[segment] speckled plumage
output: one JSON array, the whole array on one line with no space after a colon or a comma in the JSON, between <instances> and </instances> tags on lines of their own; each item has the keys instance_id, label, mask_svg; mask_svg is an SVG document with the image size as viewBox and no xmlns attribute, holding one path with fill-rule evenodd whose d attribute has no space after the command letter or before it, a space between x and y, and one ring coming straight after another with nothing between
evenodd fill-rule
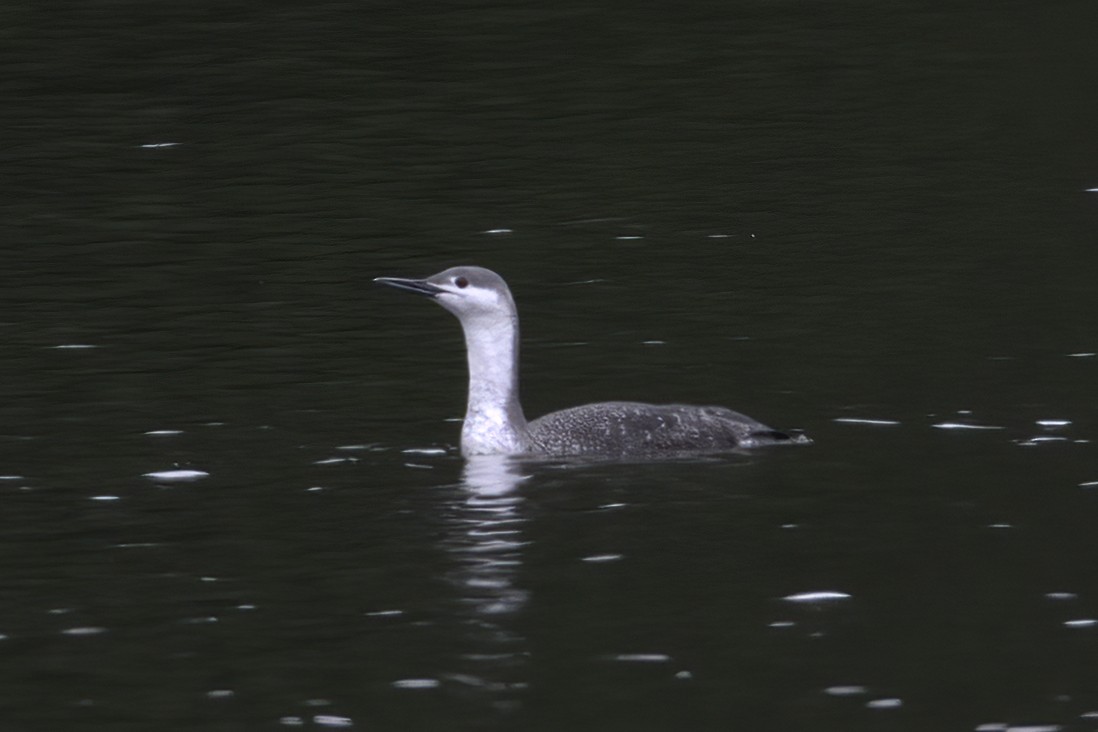
<instances>
[{"instance_id":1,"label":"speckled plumage","mask_svg":"<svg viewBox=\"0 0 1098 732\"><path fill-rule=\"evenodd\" d=\"M537 451L555 455L611 454L642 455L665 452L713 451L786 443L799 439L774 430L749 417L720 406L658 405L633 402L606 402L584 405L551 413L529 422L527 431Z\"/></svg>"},{"instance_id":2,"label":"speckled plumage","mask_svg":"<svg viewBox=\"0 0 1098 732\"><path fill-rule=\"evenodd\" d=\"M380 283L431 297L459 318L465 335L470 376L468 405L462 431L462 451L464 455L509 454L639 456L691 452L707 452L781 444L808 444L811 440L801 435L791 436L727 408L714 406L656 405L633 402L609 402L589 404L551 413L527 423L518 398L518 314L506 283L495 273L479 267L454 267L424 280L377 278Z\"/></svg>"}]
</instances>

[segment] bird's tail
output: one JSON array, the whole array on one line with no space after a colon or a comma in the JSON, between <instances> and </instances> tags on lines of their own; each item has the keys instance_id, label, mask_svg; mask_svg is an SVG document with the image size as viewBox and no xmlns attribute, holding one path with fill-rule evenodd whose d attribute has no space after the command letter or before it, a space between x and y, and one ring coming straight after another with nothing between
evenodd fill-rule
<instances>
[{"instance_id":1,"label":"bird's tail","mask_svg":"<svg viewBox=\"0 0 1098 732\"><path fill-rule=\"evenodd\" d=\"M776 444L801 444L803 445L812 444L812 440L802 432L798 431L783 432L779 430L766 429L753 431L748 435L749 439L755 440L757 444L761 445Z\"/></svg>"}]
</instances>

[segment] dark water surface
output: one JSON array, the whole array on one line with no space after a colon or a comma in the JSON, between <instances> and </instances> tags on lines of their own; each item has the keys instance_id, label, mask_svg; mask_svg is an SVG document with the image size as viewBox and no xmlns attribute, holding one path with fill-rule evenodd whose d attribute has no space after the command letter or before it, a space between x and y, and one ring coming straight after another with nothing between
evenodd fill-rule
<instances>
[{"instance_id":1,"label":"dark water surface","mask_svg":"<svg viewBox=\"0 0 1098 732\"><path fill-rule=\"evenodd\" d=\"M717 730L1098 729L1098 238L1098 9L1092 2L748 2L636 8L600 3L447 3L444 8L362 2L89 2L0 9L0 215L4 242L0 376L0 730L484 729ZM655 464L463 461L455 451L466 379L458 324L432 304L369 285L375 275L423 275L463 262L496 268L511 283L524 320L524 401L528 415L603 398L726 404L776 426L807 429L813 447ZM174 482L145 474L189 470Z\"/></svg>"}]
</instances>

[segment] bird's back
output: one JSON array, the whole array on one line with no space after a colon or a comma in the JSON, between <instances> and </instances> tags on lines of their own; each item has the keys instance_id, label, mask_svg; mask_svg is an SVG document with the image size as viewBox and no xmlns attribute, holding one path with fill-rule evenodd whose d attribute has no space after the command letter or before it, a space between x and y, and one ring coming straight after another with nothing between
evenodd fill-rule
<instances>
[{"instance_id":1,"label":"bird's back","mask_svg":"<svg viewBox=\"0 0 1098 732\"><path fill-rule=\"evenodd\" d=\"M612 454L623 455L643 455L652 453L713 451L806 441L803 437L786 435L740 413L719 406L656 405L632 402L605 402L585 405L550 413L529 423L528 429L531 440L540 452L556 455Z\"/></svg>"}]
</instances>

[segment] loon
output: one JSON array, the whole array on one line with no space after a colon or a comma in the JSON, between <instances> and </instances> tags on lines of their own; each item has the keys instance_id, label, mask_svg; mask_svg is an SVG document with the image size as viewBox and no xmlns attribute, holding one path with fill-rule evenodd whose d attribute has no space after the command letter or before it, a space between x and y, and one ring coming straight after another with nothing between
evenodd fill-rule
<instances>
[{"instance_id":1,"label":"loon","mask_svg":"<svg viewBox=\"0 0 1098 732\"><path fill-rule=\"evenodd\" d=\"M458 318L464 331L469 371L468 403L461 434L462 455L637 456L724 450L782 444L810 444L806 435L779 432L747 416L719 406L657 405L623 401L596 403L560 410L527 422L520 404L518 370L519 334L517 310L506 282L496 273L478 266L454 267L422 280L379 276L375 282L431 298Z\"/></svg>"}]
</instances>

